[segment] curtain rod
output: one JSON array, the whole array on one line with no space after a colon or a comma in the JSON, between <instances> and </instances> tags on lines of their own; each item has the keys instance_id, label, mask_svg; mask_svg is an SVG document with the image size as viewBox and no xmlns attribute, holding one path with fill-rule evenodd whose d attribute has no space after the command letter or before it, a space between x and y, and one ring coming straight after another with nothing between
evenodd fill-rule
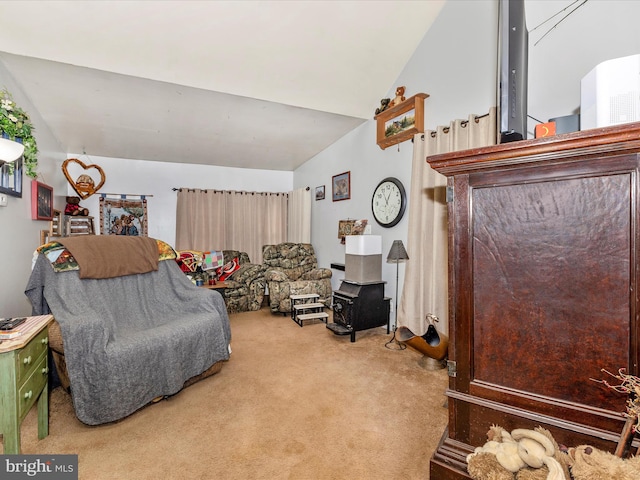
<instances>
[{"instance_id":1,"label":"curtain rod","mask_svg":"<svg viewBox=\"0 0 640 480\"><path fill-rule=\"evenodd\" d=\"M289 193L287 192L258 192L236 191L230 191L213 189L212 192L218 192L225 193L223 192L232 193L246 193L257 194L255 193L262 194L285 193ZM180 191L184 189L188 191L194 191L197 189L193 188L184 188L185 187L178 188L174 187L173 186L172 191ZM308 185L305 189L307 191L311 190L309 186ZM208 189L202 189L205 193L208 192Z\"/></svg>"},{"instance_id":2,"label":"curtain rod","mask_svg":"<svg viewBox=\"0 0 640 480\"><path fill-rule=\"evenodd\" d=\"M486 114L474 116L474 122L478 124L479 120L487 116L491 113L486 113ZM469 120L461 120L461 125L464 129L469 122ZM444 133L448 133L450 129L450 127L446 126L448 127L443 127L443 131ZM437 133L436 129L430 133L431 137L435 137ZM420 138L424 139L424 134L422 134Z\"/></svg>"},{"instance_id":3,"label":"curtain rod","mask_svg":"<svg viewBox=\"0 0 640 480\"><path fill-rule=\"evenodd\" d=\"M100 192L100 194L98 195L104 196L108 195L117 196L121 196L119 197L125 196L129 196L148 197L153 197L153 195L145 194L132 194L112 193L106 193Z\"/></svg>"},{"instance_id":4,"label":"curtain rod","mask_svg":"<svg viewBox=\"0 0 640 480\"><path fill-rule=\"evenodd\" d=\"M179 188L173 187L171 191L185 191L189 192L190 191L194 192L198 190L205 193L230 193L228 194L235 193L239 194L264 195L288 195L289 192L253 192L245 191L227 190L209 189L205 189L189 188L183 187Z\"/></svg>"}]
</instances>

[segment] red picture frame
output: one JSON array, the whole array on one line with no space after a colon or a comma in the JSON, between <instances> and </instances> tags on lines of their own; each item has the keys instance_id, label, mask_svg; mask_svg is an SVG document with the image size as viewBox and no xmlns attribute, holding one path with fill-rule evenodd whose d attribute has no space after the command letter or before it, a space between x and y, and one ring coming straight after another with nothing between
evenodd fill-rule
<instances>
[{"instance_id":1,"label":"red picture frame","mask_svg":"<svg viewBox=\"0 0 640 480\"><path fill-rule=\"evenodd\" d=\"M53 188L47 185L34 180L31 183L32 218L34 220L52 220L54 211L53 206Z\"/></svg>"}]
</instances>

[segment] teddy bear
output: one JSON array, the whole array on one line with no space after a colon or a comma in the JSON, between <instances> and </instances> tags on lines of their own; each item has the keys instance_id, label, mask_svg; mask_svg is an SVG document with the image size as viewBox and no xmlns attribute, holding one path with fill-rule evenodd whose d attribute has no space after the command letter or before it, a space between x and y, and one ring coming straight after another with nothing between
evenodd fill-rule
<instances>
[{"instance_id":1,"label":"teddy bear","mask_svg":"<svg viewBox=\"0 0 640 480\"><path fill-rule=\"evenodd\" d=\"M88 216L89 212L87 208L82 207L79 205L80 201L80 198L75 196L66 196L66 205L64 214L74 216Z\"/></svg>"},{"instance_id":2,"label":"teddy bear","mask_svg":"<svg viewBox=\"0 0 640 480\"><path fill-rule=\"evenodd\" d=\"M588 445L583 445L569 449L568 455L569 457L571 475L574 480L634 480L640 478L640 456L636 455L626 459L623 459L610 453Z\"/></svg>"},{"instance_id":3,"label":"teddy bear","mask_svg":"<svg viewBox=\"0 0 640 480\"><path fill-rule=\"evenodd\" d=\"M404 95L405 91L405 86L401 86L396 88L396 95L392 103L393 107L394 106L398 105L406 100Z\"/></svg>"},{"instance_id":4,"label":"teddy bear","mask_svg":"<svg viewBox=\"0 0 640 480\"><path fill-rule=\"evenodd\" d=\"M377 115L381 113L387 109L390 105L391 99L389 98L384 98L380 100L381 104L380 107L375 110L375 115Z\"/></svg>"},{"instance_id":5,"label":"teddy bear","mask_svg":"<svg viewBox=\"0 0 640 480\"><path fill-rule=\"evenodd\" d=\"M474 452L467 457L467 470L474 480L566 480L570 478L567 465L569 460L567 454L563 452L553 438L550 432L540 427L533 430L517 429L509 433L501 427L493 425L487 434L488 441L481 447L476 448Z\"/></svg>"}]
</instances>

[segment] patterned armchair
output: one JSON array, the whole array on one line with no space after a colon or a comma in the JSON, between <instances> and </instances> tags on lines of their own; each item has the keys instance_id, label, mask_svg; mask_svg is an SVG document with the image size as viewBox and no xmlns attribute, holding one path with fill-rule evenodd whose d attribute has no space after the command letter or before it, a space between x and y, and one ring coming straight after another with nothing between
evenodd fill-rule
<instances>
[{"instance_id":1,"label":"patterned armchair","mask_svg":"<svg viewBox=\"0 0 640 480\"><path fill-rule=\"evenodd\" d=\"M255 311L260 309L264 300L265 290L264 265L252 264L247 253L234 250L223 250L224 262L226 263L230 262L235 258L239 259L240 268L233 273L230 277L225 280L227 286L223 294L228 313L234 313L248 311Z\"/></svg>"},{"instance_id":2,"label":"patterned armchair","mask_svg":"<svg viewBox=\"0 0 640 480\"><path fill-rule=\"evenodd\" d=\"M291 312L291 306L290 295L317 293L320 297L318 301L330 306L332 299L331 270L326 268L318 268L314 250L312 244L296 243L284 243L277 245L263 245L263 260L265 268L265 279L269 293L269 305L272 313L281 313L285 314Z\"/></svg>"}]
</instances>

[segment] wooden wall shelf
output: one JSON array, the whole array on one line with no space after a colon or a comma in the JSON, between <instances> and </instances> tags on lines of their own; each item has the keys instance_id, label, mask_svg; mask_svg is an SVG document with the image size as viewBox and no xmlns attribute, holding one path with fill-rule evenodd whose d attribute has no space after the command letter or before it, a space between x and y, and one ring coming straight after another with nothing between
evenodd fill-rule
<instances>
[{"instance_id":1,"label":"wooden wall shelf","mask_svg":"<svg viewBox=\"0 0 640 480\"><path fill-rule=\"evenodd\" d=\"M377 122L377 143L383 150L391 146L410 139L417 133L424 133L424 99L430 96L424 93L419 93L407 99L403 102L388 109L380 113L374 117ZM401 125L404 122L410 122L405 126ZM393 128L396 122L395 129Z\"/></svg>"}]
</instances>

